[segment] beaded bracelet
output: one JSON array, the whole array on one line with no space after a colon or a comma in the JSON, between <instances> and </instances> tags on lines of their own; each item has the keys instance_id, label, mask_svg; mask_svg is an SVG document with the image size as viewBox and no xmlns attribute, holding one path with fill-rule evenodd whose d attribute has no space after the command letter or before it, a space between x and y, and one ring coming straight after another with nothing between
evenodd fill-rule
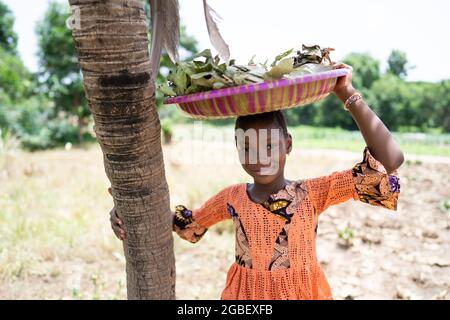
<instances>
[{"instance_id":1,"label":"beaded bracelet","mask_svg":"<svg viewBox=\"0 0 450 320\"><path fill-rule=\"evenodd\" d=\"M362 95L358 92L356 92L347 99L344 104L344 108L346 111L350 111L349 110L348 108L355 102L361 99L362 99Z\"/></svg>"}]
</instances>

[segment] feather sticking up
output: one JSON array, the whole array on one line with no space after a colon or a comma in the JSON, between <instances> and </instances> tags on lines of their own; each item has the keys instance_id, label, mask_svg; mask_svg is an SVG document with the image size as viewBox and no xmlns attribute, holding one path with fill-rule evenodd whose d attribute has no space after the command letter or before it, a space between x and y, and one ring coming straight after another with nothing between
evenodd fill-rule
<instances>
[{"instance_id":1,"label":"feather sticking up","mask_svg":"<svg viewBox=\"0 0 450 320\"><path fill-rule=\"evenodd\" d=\"M162 7L163 21L165 26L163 36L163 45L171 60L175 64L178 60L178 46L180 38L180 21L178 1L176 0L159 0L162 4L161 9Z\"/></svg>"},{"instance_id":2,"label":"feather sticking up","mask_svg":"<svg viewBox=\"0 0 450 320\"><path fill-rule=\"evenodd\" d=\"M217 24L221 19L217 12L208 5L206 0L203 0L203 2L205 17L206 22L210 40L212 44L222 58L224 60L228 62L230 57L230 52L229 47L221 35Z\"/></svg>"},{"instance_id":3,"label":"feather sticking up","mask_svg":"<svg viewBox=\"0 0 450 320\"><path fill-rule=\"evenodd\" d=\"M160 0L150 0L151 16L151 44L150 59L152 71L151 76L153 81L155 81L157 77L159 69L161 53L162 53L162 30L164 27L162 20L159 13L158 14Z\"/></svg>"},{"instance_id":4,"label":"feather sticking up","mask_svg":"<svg viewBox=\"0 0 450 320\"><path fill-rule=\"evenodd\" d=\"M149 0L151 12L151 22L152 26L151 33L151 41L152 39L150 58L152 69L152 80L156 80L158 74L163 45L166 50L172 62L175 63L178 59L178 46L180 34L179 21L179 15L178 0Z\"/></svg>"}]
</instances>

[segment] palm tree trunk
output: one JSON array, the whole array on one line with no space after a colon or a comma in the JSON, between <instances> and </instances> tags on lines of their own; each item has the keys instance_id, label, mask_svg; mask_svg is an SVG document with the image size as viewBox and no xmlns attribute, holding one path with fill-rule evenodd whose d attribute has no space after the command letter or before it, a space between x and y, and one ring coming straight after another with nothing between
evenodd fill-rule
<instances>
[{"instance_id":1,"label":"palm tree trunk","mask_svg":"<svg viewBox=\"0 0 450 320\"><path fill-rule=\"evenodd\" d=\"M150 76L151 70L149 59L147 29L142 1L138 0L69 0L73 12L79 13L79 19L72 31L83 76L86 95L95 123L94 129L103 153L105 170L112 186L114 203L118 213L124 222L128 238L123 242L126 260L127 290L128 299L175 299L175 269L168 189L165 174L161 142L160 124L155 105L155 86Z\"/></svg>"}]
</instances>

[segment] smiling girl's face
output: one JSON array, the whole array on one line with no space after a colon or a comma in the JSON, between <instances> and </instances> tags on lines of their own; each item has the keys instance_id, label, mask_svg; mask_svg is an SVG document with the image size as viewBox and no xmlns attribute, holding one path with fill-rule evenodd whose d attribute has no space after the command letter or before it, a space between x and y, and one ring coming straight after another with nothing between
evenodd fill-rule
<instances>
[{"instance_id":1,"label":"smiling girl's face","mask_svg":"<svg viewBox=\"0 0 450 320\"><path fill-rule=\"evenodd\" d=\"M292 139L286 128L283 129L283 124L280 124L275 116L265 115L257 115L255 116L249 116L243 121L238 118L235 130L236 145L242 167L254 179L255 183L264 184L269 184L280 176L284 174L284 168L286 161L286 155L289 154L292 148Z\"/></svg>"}]
</instances>

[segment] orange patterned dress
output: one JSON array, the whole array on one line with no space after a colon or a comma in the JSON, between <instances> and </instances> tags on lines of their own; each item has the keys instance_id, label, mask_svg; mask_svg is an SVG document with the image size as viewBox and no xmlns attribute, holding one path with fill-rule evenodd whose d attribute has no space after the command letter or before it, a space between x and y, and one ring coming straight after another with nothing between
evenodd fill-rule
<instances>
[{"instance_id":1,"label":"orange patterned dress","mask_svg":"<svg viewBox=\"0 0 450 320\"><path fill-rule=\"evenodd\" d=\"M330 206L352 199L396 211L400 187L397 171L389 175L381 163L374 158L366 146L362 161L349 170L337 171L322 177L292 181L280 191L270 196L268 202L256 203L249 198L247 191L247 184L243 183L227 187L211 198L199 208L192 211L181 205L176 207L174 219L174 229L180 237L191 242L196 242L203 236L209 227L225 219L232 219L235 227L235 243L236 257L227 274L226 285L221 295L221 299L332 299L332 294L326 278L318 262L316 254L316 236L319 215Z\"/></svg>"}]
</instances>

